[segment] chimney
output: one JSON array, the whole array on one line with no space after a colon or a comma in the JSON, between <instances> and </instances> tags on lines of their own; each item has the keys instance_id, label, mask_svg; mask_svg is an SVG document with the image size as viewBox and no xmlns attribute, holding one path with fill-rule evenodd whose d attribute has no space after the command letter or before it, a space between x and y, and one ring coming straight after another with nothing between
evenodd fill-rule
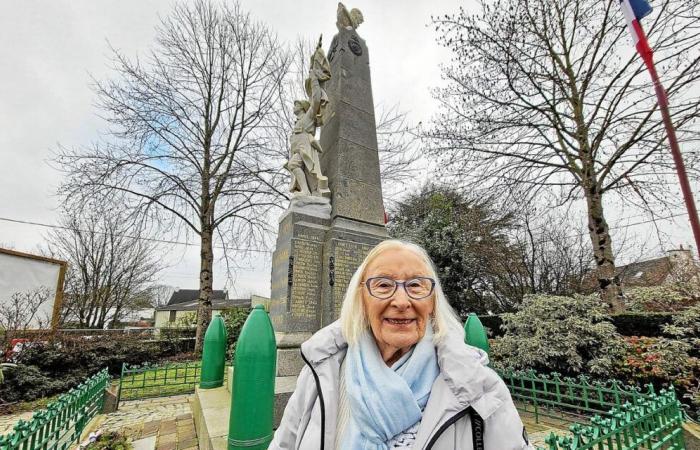
<instances>
[{"instance_id":1,"label":"chimney","mask_svg":"<svg viewBox=\"0 0 700 450\"><path fill-rule=\"evenodd\" d=\"M667 253L672 263L683 262L688 262L692 261L692 254L690 248L685 249L681 243L678 249L669 250Z\"/></svg>"}]
</instances>

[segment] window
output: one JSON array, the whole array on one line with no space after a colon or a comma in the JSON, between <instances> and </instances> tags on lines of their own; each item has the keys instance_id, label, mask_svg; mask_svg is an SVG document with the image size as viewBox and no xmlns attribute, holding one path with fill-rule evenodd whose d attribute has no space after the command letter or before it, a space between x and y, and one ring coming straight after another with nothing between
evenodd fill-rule
<instances>
[{"instance_id":1,"label":"window","mask_svg":"<svg viewBox=\"0 0 700 450\"><path fill-rule=\"evenodd\" d=\"M175 310L171 310L170 312L169 310L169 322L175 322L176 316L176 312Z\"/></svg>"}]
</instances>

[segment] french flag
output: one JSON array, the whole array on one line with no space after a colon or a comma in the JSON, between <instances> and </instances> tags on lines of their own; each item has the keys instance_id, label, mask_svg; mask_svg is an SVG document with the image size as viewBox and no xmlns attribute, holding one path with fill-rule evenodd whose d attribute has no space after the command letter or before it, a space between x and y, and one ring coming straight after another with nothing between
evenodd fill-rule
<instances>
[{"instance_id":1,"label":"french flag","mask_svg":"<svg viewBox=\"0 0 700 450\"><path fill-rule=\"evenodd\" d=\"M652 8L646 0L620 0L620 4L626 20L628 28L635 46L640 55L646 59L651 56L651 51L645 34L640 24L641 19L651 13Z\"/></svg>"}]
</instances>

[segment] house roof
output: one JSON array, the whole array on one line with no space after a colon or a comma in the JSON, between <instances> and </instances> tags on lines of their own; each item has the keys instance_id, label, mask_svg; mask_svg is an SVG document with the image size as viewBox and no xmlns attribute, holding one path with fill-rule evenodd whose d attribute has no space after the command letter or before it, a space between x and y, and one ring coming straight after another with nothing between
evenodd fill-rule
<instances>
[{"instance_id":1,"label":"house roof","mask_svg":"<svg viewBox=\"0 0 700 450\"><path fill-rule=\"evenodd\" d=\"M678 277L700 277L700 265L694 260L690 250L681 248L679 249L669 250L666 256L640 261L633 262L626 265L616 267L615 274L619 278L622 285L626 287L648 287L659 286ZM594 292L598 287L597 272L593 270L586 275L583 282L585 292Z\"/></svg>"},{"instance_id":2,"label":"house roof","mask_svg":"<svg viewBox=\"0 0 700 450\"><path fill-rule=\"evenodd\" d=\"M173 292L166 306L170 306L186 302L197 301L199 297L199 289L180 289ZM213 290L211 300L225 300L227 297L227 291L221 290Z\"/></svg>"},{"instance_id":3,"label":"house roof","mask_svg":"<svg viewBox=\"0 0 700 450\"><path fill-rule=\"evenodd\" d=\"M636 262L619 267L616 271L623 284L629 287L636 286L657 286L664 283L673 269L673 265L669 256L666 256L658 258Z\"/></svg>"},{"instance_id":4,"label":"house roof","mask_svg":"<svg viewBox=\"0 0 700 450\"><path fill-rule=\"evenodd\" d=\"M242 298L240 299L212 299L212 310L221 310L236 307L251 307L251 298ZM198 299L195 299L171 305L170 304L156 308L156 311L196 311L198 307Z\"/></svg>"}]
</instances>

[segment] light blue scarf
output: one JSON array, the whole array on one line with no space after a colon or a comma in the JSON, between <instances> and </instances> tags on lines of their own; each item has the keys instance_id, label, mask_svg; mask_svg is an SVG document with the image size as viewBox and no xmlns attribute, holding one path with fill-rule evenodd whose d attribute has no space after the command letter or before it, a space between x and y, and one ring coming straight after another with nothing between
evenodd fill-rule
<instances>
[{"instance_id":1,"label":"light blue scarf","mask_svg":"<svg viewBox=\"0 0 700 450\"><path fill-rule=\"evenodd\" d=\"M436 351L432 340L433 334L432 327L428 321L424 337L414 347L408 357L403 357L391 367L387 366L383 360L370 330L362 334L357 344L349 346L345 362L345 379L350 408L350 418L342 439L343 449L362 450L387 450L387 442L396 435L406 430L422 419L422 412L429 398L433 383L439 373Z\"/></svg>"}]
</instances>

